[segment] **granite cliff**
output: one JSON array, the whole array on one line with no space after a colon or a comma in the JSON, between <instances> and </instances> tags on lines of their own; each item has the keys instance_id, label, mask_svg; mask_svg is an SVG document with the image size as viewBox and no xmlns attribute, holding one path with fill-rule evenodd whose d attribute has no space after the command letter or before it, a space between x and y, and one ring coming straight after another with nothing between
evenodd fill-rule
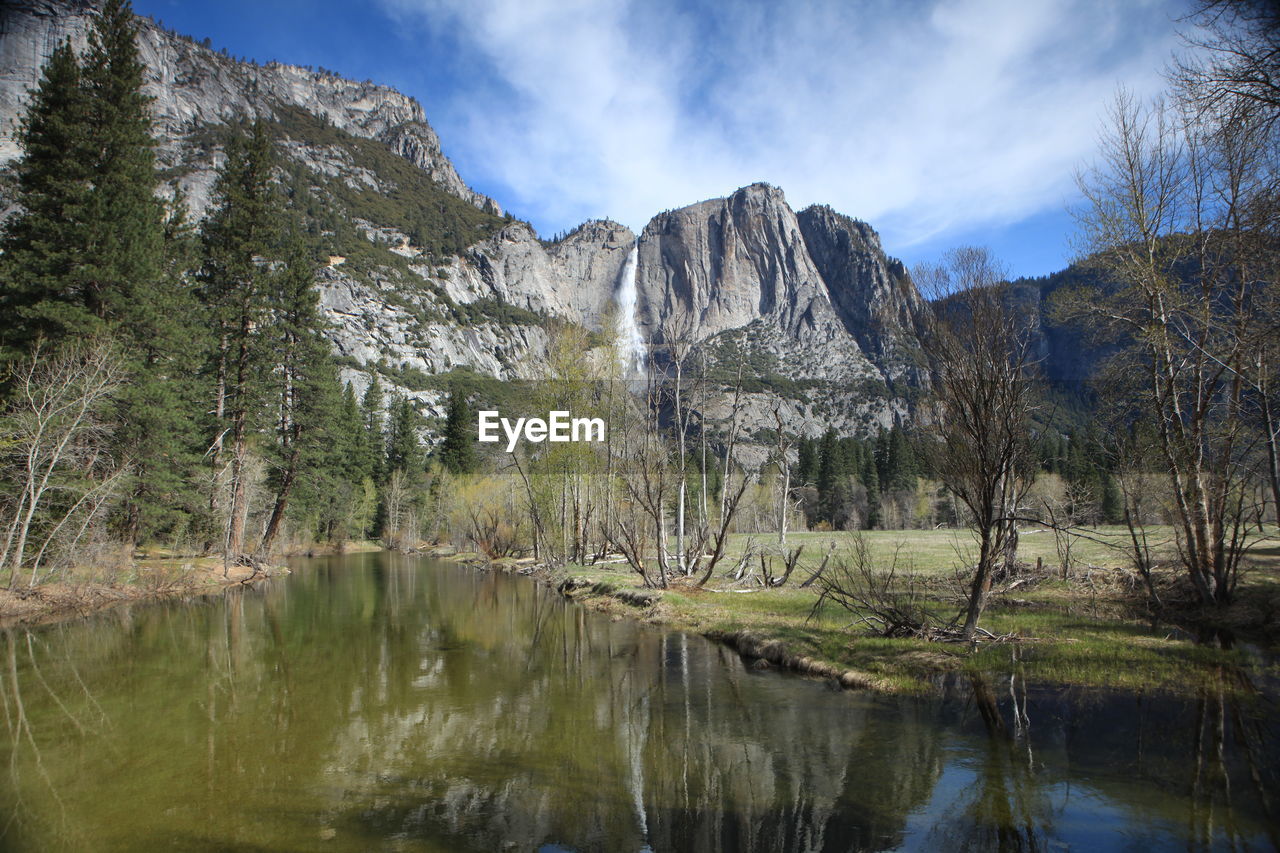
<instances>
[{"instance_id":1,"label":"granite cliff","mask_svg":"<svg viewBox=\"0 0 1280 853\"><path fill-rule=\"evenodd\" d=\"M392 89L314 69L242 62L143 18L140 47L148 69L160 163L170 192L181 191L196 218L206 212L227 124L252 116L268 121L283 156L282 180L305 188L320 204L315 221L333 243L331 262L316 276L322 304L333 324L330 336L351 380L361 387L373 371L437 412L443 373L464 368L502 380L540 376L553 321L566 321L600 332L615 301L627 255L637 247L635 320L661 360L666 346L678 338L750 359L753 383L745 418L751 428L772 427L777 407L794 429L816 434L831 421L853 431L867 431L904 416L921 371L916 325L924 306L901 263L886 256L872 227L821 206L793 212L780 189L762 183L656 216L638 234L613 221L588 221L557 242L542 241L529 225L504 214L497 202L469 188L448 160L421 104ZM19 155L15 132L28 94L53 48L65 38L82 48L93 0L9 0L0 10L0 165Z\"/></svg>"}]
</instances>

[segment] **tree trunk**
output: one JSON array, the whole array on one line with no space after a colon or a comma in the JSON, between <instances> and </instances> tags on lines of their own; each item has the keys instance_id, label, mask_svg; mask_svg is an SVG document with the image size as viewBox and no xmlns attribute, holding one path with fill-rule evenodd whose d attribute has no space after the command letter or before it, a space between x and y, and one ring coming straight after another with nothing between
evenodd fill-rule
<instances>
[{"instance_id":1,"label":"tree trunk","mask_svg":"<svg viewBox=\"0 0 1280 853\"><path fill-rule=\"evenodd\" d=\"M247 512L246 501L246 490L244 478L244 465L247 454L247 447L243 436L237 436L233 446L233 453L231 470L232 488L227 534L224 550L224 577L230 561L238 557L242 553Z\"/></svg>"},{"instance_id":2,"label":"tree trunk","mask_svg":"<svg viewBox=\"0 0 1280 853\"><path fill-rule=\"evenodd\" d=\"M292 449L283 475L270 518L259 549L260 556L269 557L271 547L278 533L286 511L292 487L296 479L298 456L296 447Z\"/></svg>"},{"instance_id":3,"label":"tree trunk","mask_svg":"<svg viewBox=\"0 0 1280 853\"><path fill-rule=\"evenodd\" d=\"M1269 477L1276 523L1280 525L1280 446L1280 425L1277 421L1276 414L1269 396L1265 391L1262 395L1265 433L1265 442L1267 450Z\"/></svg>"},{"instance_id":4,"label":"tree trunk","mask_svg":"<svg viewBox=\"0 0 1280 853\"><path fill-rule=\"evenodd\" d=\"M966 642L971 642L974 634L991 585L991 564L993 558L989 530L982 530L978 564L971 589L962 636Z\"/></svg>"}]
</instances>

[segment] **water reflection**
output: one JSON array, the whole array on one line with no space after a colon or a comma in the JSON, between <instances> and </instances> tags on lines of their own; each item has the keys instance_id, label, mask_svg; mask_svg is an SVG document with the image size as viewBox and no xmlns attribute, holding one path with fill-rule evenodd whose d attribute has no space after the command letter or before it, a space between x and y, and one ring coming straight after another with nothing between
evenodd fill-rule
<instances>
[{"instance_id":1,"label":"water reflection","mask_svg":"<svg viewBox=\"0 0 1280 853\"><path fill-rule=\"evenodd\" d=\"M9 849L482 850L803 850L1120 848L1260 848L1275 846L1267 787L1276 781L1276 717L1267 702L1231 700L1224 688L1189 702L1121 694L1038 693L1020 681L957 681L942 698L882 698L834 691L819 682L753 671L720 645L587 613L522 579L472 573L390 554L312 561L266 590L231 593L222 603L141 608L74 625L4 635L3 706L7 725L4 845Z\"/></svg>"}]
</instances>

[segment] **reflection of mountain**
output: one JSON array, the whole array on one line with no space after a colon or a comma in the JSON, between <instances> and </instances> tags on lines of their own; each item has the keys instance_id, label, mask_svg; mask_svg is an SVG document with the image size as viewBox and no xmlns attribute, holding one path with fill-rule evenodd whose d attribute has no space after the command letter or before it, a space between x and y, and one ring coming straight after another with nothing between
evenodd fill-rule
<instances>
[{"instance_id":1,"label":"reflection of mountain","mask_svg":"<svg viewBox=\"0 0 1280 853\"><path fill-rule=\"evenodd\" d=\"M150 608L35 635L4 639L4 700L12 721L19 697L42 755L38 766L29 743L5 744L0 757L16 774L0 800L21 818L3 843L24 849L88 848L307 849L326 838L326 849L498 849L556 843L575 849L734 850L1025 849L1029 839L1097 849L1124 837L1153 848L1180 846L1189 837L1261 839L1265 820L1253 779L1275 783L1277 723L1264 710L1207 697L1202 704L1112 693L1091 698L1031 694L1029 739L1014 735L1007 684L992 685L989 706L1004 719L1003 731L985 724L967 684L945 698L879 697L834 691L815 681L752 671L727 649L696 638L590 614L524 579L470 573L390 555L315 560L272 589L230 597L226 605Z\"/></svg>"},{"instance_id":2,"label":"reflection of mountain","mask_svg":"<svg viewBox=\"0 0 1280 853\"><path fill-rule=\"evenodd\" d=\"M871 839L847 813L851 769L865 720L831 693L817 703L760 702L762 686L780 701L790 689L814 690L815 684L752 677L736 658L696 637L652 632L627 623L605 623L526 584L495 576L463 577L436 586L421 612L430 629L414 649L418 672L412 679L420 705L404 706L364 703L335 739L333 764L381 770L349 775L344 797L379 803L377 830L430 835L461 833L480 849L497 849L505 839L561 841L577 849L688 849L797 850L865 846ZM886 807L877 819L899 828L907 810L927 798L933 774L878 744L886 772L920 795L916 800Z\"/></svg>"}]
</instances>

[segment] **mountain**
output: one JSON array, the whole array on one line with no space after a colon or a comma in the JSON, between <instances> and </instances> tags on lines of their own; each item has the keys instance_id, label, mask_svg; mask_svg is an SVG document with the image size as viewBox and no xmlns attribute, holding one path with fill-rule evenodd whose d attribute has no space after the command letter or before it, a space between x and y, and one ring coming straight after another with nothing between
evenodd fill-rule
<instances>
[{"instance_id":1,"label":"mountain","mask_svg":"<svg viewBox=\"0 0 1280 853\"><path fill-rule=\"evenodd\" d=\"M139 43L141 57L149 69L147 93L155 98L153 110L161 163L169 166L194 165L213 166L211 161L200 162L190 152L202 130L239 116L274 115L284 106L302 109L354 137L376 140L412 163L450 193L488 212L502 213L494 201L468 188L441 150L440 142L416 101L392 89L368 82L358 83L326 71L273 63L262 66L238 61L140 18L143 25ZM92 0L5 0L0 17L0 163L17 157L16 130L28 89L34 86L45 61L59 43L69 38L78 51L85 47L89 18L96 5ZM211 170L195 168L184 174L182 184L196 215L204 213L212 183ZM318 168L327 152L321 147L292 154L315 157Z\"/></svg>"},{"instance_id":2,"label":"mountain","mask_svg":"<svg viewBox=\"0 0 1280 853\"><path fill-rule=\"evenodd\" d=\"M196 218L206 213L227 124L254 116L267 121L283 157L281 180L306 198L306 213L331 259L316 277L323 307L334 326L329 336L350 380L361 388L373 370L438 415L445 374L461 369L502 380L539 377L554 322L570 322L598 332L617 303L624 273L635 276L634 324L661 360L673 341L688 340L725 365L745 359L748 369L747 434L776 426L775 408L791 429L816 434L828 425L863 433L905 417L922 374L917 322L926 308L902 264L886 255L873 228L821 205L793 212L780 189L763 183L655 216L638 235L614 221L588 221L557 241L542 241L531 226L504 214L498 203L468 187L449 161L419 102L387 87L348 80L327 70L242 62L142 18L140 44L168 192L181 191ZM16 125L45 60L63 38L82 48L93 0L10 0L0 10L0 164L17 157Z\"/></svg>"}]
</instances>

